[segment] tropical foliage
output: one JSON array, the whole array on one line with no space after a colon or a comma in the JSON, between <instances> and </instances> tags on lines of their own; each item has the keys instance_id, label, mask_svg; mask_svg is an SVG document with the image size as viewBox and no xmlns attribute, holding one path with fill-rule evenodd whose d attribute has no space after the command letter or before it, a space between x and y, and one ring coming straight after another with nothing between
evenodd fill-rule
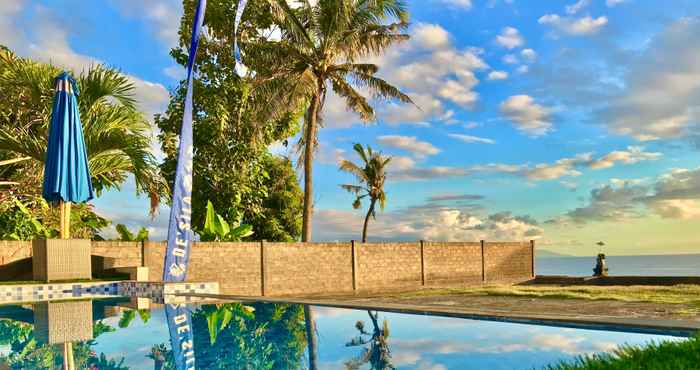
<instances>
[{"instance_id":1,"label":"tropical foliage","mask_svg":"<svg viewBox=\"0 0 700 370\"><path fill-rule=\"evenodd\" d=\"M280 304L254 304L249 308L236 303L220 305L205 305L192 314L196 363L199 368L210 369L300 369L306 343L304 331L303 311L301 306Z\"/></svg>"},{"instance_id":2,"label":"tropical foliage","mask_svg":"<svg viewBox=\"0 0 700 370\"><path fill-rule=\"evenodd\" d=\"M374 99L392 99L410 103L411 99L394 86L377 76L378 65L362 62L370 57L380 55L391 45L409 39L408 35L403 32L408 24L408 14L405 3L401 0L332 0L315 2L302 1L294 10L283 0L271 1L273 21L280 28L280 40L266 39L246 43L243 48L246 59L257 74L252 96L263 96L268 103L258 108L272 116L285 112L279 108L291 107L295 108L303 104L307 106L300 142L300 162L304 167L304 207L302 231L302 241L311 241L311 221L313 209L313 160L316 147L318 130L321 126L324 105L329 88L344 100L348 109L357 113L363 121L373 121L376 115L368 97L363 95L359 90L367 90Z\"/></svg>"},{"instance_id":3,"label":"tropical foliage","mask_svg":"<svg viewBox=\"0 0 700 370\"><path fill-rule=\"evenodd\" d=\"M602 354L583 356L573 361L546 367L547 370L626 370L630 369L663 370L667 369L680 370L686 370L697 369L700 362L700 334L686 341L665 341L653 343L646 346L634 346L626 345L614 350L611 354Z\"/></svg>"},{"instance_id":4,"label":"tropical foliage","mask_svg":"<svg viewBox=\"0 0 700 370\"><path fill-rule=\"evenodd\" d=\"M340 170L351 174L356 177L359 185L349 184L344 184L340 186L349 192L353 193L356 197L353 203L353 208L360 209L362 199L369 198L369 207L366 215L364 221L362 233L362 242L367 242L367 233L369 218L376 219L376 208L377 202L382 211L384 210L387 198L384 190L384 186L386 179L386 168L391 160L391 157L382 156L381 152L376 152L368 145L366 149L360 144L355 144L353 147L355 151L362 160L362 164L359 165L347 160L340 161Z\"/></svg>"},{"instance_id":5,"label":"tropical foliage","mask_svg":"<svg viewBox=\"0 0 700 370\"><path fill-rule=\"evenodd\" d=\"M124 224L118 224L114 227L119 235L119 240L126 241L136 241L140 242L143 241L147 241L149 237L149 233L147 229L143 227L141 227L135 236Z\"/></svg>"},{"instance_id":6,"label":"tropical foliage","mask_svg":"<svg viewBox=\"0 0 700 370\"><path fill-rule=\"evenodd\" d=\"M0 98L4 102L0 106L0 161L6 165L0 166L0 177L5 185L0 193L0 238L29 240L37 237L56 236L59 220L59 212L51 207L41 197L43 166L54 91L54 79L61 71L55 66L18 57L6 48L0 46ZM161 198L167 195L167 186L159 173L151 148L151 127L136 107L134 96L135 88L125 75L114 69L96 65L76 77L80 92L78 100L93 184L98 195L107 189L118 188L131 176L135 179L137 193L149 194L153 211ZM107 220L98 216L89 205L75 205L71 214L71 235L77 238L99 238L98 231L110 224Z\"/></svg>"},{"instance_id":7,"label":"tropical foliage","mask_svg":"<svg viewBox=\"0 0 700 370\"><path fill-rule=\"evenodd\" d=\"M258 114L258 107L270 105L264 98L250 94L251 86L249 79L238 77L234 72L234 63L231 47L233 43L232 32L237 0L221 0L208 2L205 19L208 34L200 42L195 66L193 131L194 149L193 206L192 221L194 225L204 225L207 201L211 201L225 220L238 220L253 227L255 237L273 241L295 241L300 237L301 192L289 160L271 155L267 149L271 144L284 142L298 131L299 110L296 106L273 118ZM162 132L159 138L166 157L161 167L162 173L171 182L174 177L180 129L183 115L183 104L186 88L183 80L172 93L170 103L165 114L155 116L155 122ZM267 2L251 1L246 11L246 20L243 26L248 39L252 41L259 36L255 30L268 29L272 20ZM180 45L170 53L178 64L186 66L195 2L183 0L184 13L180 25Z\"/></svg>"},{"instance_id":8,"label":"tropical foliage","mask_svg":"<svg viewBox=\"0 0 700 370\"><path fill-rule=\"evenodd\" d=\"M41 343L35 338L34 325L5 319L0 321L0 345L8 346L10 351L0 356L0 363L4 363L11 369L61 369L64 361L60 348L52 345ZM104 353L98 354L91 348L96 344L95 339L105 333L114 331L116 329L98 320L93 326L93 340L73 343L73 355L76 368L82 368L112 370L128 370L123 359L110 359Z\"/></svg>"},{"instance_id":9,"label":"tropical foliage","mask_svg":"<svg viewBox=\"0 0 700 370\"><path fill-rule=\"evenodd\" d=\"M167 194L167 187L159 173L150 145L151 128L143 114L138 111L134 97L135 87L128 77L117 70L96 64L80 75L75 75L79 89L79 108L93 185L98 195L107 189L119 188L131 174L135 180L137 192L148 194L154 210L160 199ZM0 51L0 98L4 102L0 107L0 151L32 158L31 165L36 175L41 173L45 155L54 91L54 78L62 71L55 66L18 57L6 48ZM41 186L32 186L39 191Z\"/></svg>"},{"instance_id":10,"label":"tropical foliage","mask_svg":"<svg viewBox=\"0 0 700 370\"><path fill-rule=\"evenodd\" d=\"M225 241L229 242L234 241L238 241L253 234L252 225L242 224L238 221L233 224L236 225L232 228L226 220L221 215L216 212L212 203L207 201L206 216L203 228L198 231L201 241Z\"/></svg>"}]
</instances>

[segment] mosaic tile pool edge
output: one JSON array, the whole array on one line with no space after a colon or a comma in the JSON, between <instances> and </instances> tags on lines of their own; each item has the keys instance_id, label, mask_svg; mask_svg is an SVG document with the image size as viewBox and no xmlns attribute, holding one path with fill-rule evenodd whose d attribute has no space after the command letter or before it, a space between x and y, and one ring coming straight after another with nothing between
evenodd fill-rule
<instances>
[{"instance_id":1,"label":"mosaic tile pool edge","mask_svg":"<svg viewBox=\"0 0 700 370\"><path fill-rule=\"evenodd\" d=\"M120 281L105 282L56 283L38 284L0 285L0 304L5 304L59 300L101 298L112 296L120 296L150 298L159 301L169 301L168 296L199 293L210 294L219 294L219 284L210 282L196 283L174 283L152 282Z\"/></svg>"}]
</instances>

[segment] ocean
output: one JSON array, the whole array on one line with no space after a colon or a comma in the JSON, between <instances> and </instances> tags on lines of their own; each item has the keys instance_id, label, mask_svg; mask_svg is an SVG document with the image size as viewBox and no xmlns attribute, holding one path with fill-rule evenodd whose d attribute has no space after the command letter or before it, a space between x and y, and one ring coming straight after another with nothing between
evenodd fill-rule
<instances>
[{"instance_id":1,"label":"ocean","mask_svg":"<svg viewBox=\"0 0 700 370\"><path fill-rule=\"evenodd\" d=\"M690 255L650 255L628 256L605 256L610 275L629 276L700 276L700 254L692 254ZM589 257L563 257L537 258L535 271L537 275L555 275L588 276L592 275L592 270L595 265L596 256Z\"/></svg>"}]
</instances>

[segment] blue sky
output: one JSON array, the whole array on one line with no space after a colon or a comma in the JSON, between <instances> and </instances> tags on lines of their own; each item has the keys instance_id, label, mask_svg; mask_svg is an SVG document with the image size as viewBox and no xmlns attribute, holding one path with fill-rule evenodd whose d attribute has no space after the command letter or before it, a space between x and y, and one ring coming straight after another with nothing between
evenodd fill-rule
<instances>
[{"instance_id":1,"label":"blue sky","mask_svg":"<svg viewBox=\"0 0 700 370\"><path fill-rule=\"evenodd\" d=\"M372 60L380 66L380 75L408 92L420 108L378 102L379 121L368 126L349 113L338 98L330 95L324 112L326 127L321 131L316 173L314 240L336 240L358 238L363 214L351 208L352 197L337 186L353 180L336 169L339 158L354 159L351 147L357 141L394 156L388 185L389 205L370 226L370 237L381 239L477 240L482 239L537 239L541 247L564 253L582 255L596 251L595 241L605 240L609 254L689 253L700 252L696 227L700 213L700 127L697 120L700 106L700 4L691 0L676 0L663 5L640 0L525 1L521 0L429 0L408 2L412 13L411 40ZM97 61L117 67L132 77L143 112L150 115L165 109L169 92L183 73L173 62L167 52L176 42L182 3L175 0L127 1L43 1L13 0L0 4L0 42L20 54L80 70ZM156 238L163 238L168 211L165 207L154 221L147 218L147 200L134 198L132 183L106 195L94 202L99 213L130 226L149 225ZM271 151L295 158L295 154L275 145Z\"/></svg>"}]
</instances>

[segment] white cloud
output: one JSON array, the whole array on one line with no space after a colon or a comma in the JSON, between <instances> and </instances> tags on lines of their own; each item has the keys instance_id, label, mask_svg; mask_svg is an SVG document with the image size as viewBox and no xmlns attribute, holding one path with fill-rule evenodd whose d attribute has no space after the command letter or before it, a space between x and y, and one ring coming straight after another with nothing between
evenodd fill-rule
<instances>
[{"instance_id":1,"label":"white cloud","mask_svg":"<svg viewBox=\"0 0 700 370\"><path fill-rule=\"evenodd\" d=\"M187 75L186 69L179 65L172 65L174 66L167 67L163 69L163 74L175 80L179 81L184 79L188 76Z\"/></svg>"},{"instance_id":2,"label":"white cloud","mask_svg":"<svg viewBox=\"0 0 700 370\"><path fill-rule=\"evenodd\" d=\"M407 124L416 124L426 126L432 121L444 122L449 121L454 113L449 105L454 104L466 109L472 109L479 99L479 95L473 89L480 83L474 72L490 68L481 57L483 50L469 47L458 49L451 42L449 33L439 25L423 23L418 23L409 32L412 36L409 41L396 45L388 50L382 56L373 58L367 61L376 64L380 67L378 75L398 87L412 98L416 105L393 103L380 103L375 100L378 120L392 125ZM356 115L346 111L344 101L330 92L324 110L324 118L329 127L347 127L360 121Z\"/></svg>"},{"instance_id":3,"label":"white cloud","mask_svg":"<svg viewBox=\"0 0 700 370\"><path fill-rule=\"evenodd\" d=\"M520 65L516 70L517 73L520 74L524 74L529 72L529 66L525 65Z\"/></svg>"},{"instance_id":4,"label":"white cloud","mask_svg":"<svg viewBox=\"0 0 700 370\"><path fill-rule=\"evenodd\" d=\"M606 0L606 5L609 7L614 7L620 4L622 4L628 1L629 0Z\"/></svg>"},{"instance_id":5,"label":"white cloud","mask_svg":"<svg viewBox=\"0 0 700 370\"><path fill-rule=\"evenodd\" d=\"M644 152L642 147L635 146L631 146L623 151L614 151L601 158L590 163L590 168L595 169L601 169L613 167L617 161L626 164L633 164L641 161L656 160L661 158L662 154L657 152Z\"/></svg>"},{"instance_id":6,"label":"white cloud","mask_svg":"<svg viewBox=\"0 0 700 370\"><path fill-rule=\"evenodd\" d=\"M426 141L420 141L414 136L386 135L377 137L377 142L381 145L407 151L419 158L438 154L441 150Z\"/></svg>"},{"instance_id":7,"label":"white cloud","mask_svg":"<svg viewBox=\"0 0 700 370\"><path fill-rule=\"evenodd\" d=\"M508 73L504 71L491 71L488 75L487 79L492 81L495 80L504 80L508 78Z\"/></svg>"},{"instance_id":8,"label":"white cloud","mask_svg":"<svg viewBox=\"0 0 700 370\"><path fill-rule=\"evenodd\" d=\"M698 200L688 199L673 199L669 200L661 200L650 203L650 207L655 213L664 218L677 219L696 219L700 218L700 203Z\"/></svg>"},{"instance_id":9,"label":"white cloud","mask_svg":"<svg viewBox=\"0 0 700 370\"><path fill-rule=\"evenodd\" d=\"M516 128L530 136L536 137L547 134L552 129L552 124L550 119L551 109L535 103L534 99L527 95L516 95L510 97L500 105L500 110L502 114L512 121Z\"/></svg>"},{"instance_id":10,"label":"white cloud","mask_svg":"<svg viewBox=\"0 0 700 370\"><path fill-rule=\"evenodd\" d=\"M5 11L20 11L18 7L6 7L0 15L0 44L4 44L21 56L25 56L45 62L51 63L60 67L74 70L78 72L85 71L90 67L104 62L94 57L78 53L73 50L68 41L70 36L64 26L46 8L38 7L33 8L35 20L31 36L18 24L14 22L13 12L5 13ZM154 113L163 111L167 106L169 99L169 93L163 85L147 81L131 75L126 75L135 86L135 98L140 109L150 119ZM7 26L14 30L8 35L3 29Z\"/></svg>"},{"instance_id":11,"label":"white cloud","mask_svg":"<svg viewBox=\"0 0 700 370\"><path fill-rule=\"evenodd\" d=\"M502 57L502 61L507 64L517 64L520 62L517 56L513 54L507 54Z\"/></svg>"},{"instance_id":12,"label":"white cloud","mask_svg":"<svg viewBox=\"0 0 700 370\"><path fill-rule=\"evenodd\" d=\"M590 4L590 0L580 0L575 3L567 6L566 7L565 9L567 14L573 15L577 13L582 10Z\"/></svg>"},{"instance_id":13,"label":"white cloud","mask_svg":"<svg viewBox=\"0 0 700 370\"><path fill-rule=\"evenodd\" d=\"M516 28L512 27L505 27L502 31L496 38L496 43L508 49L513 49L524 45L525 41L522 36Z\"/></svg>"},{"instance_id":14,"label":"white cloud","mask_svg":"<svg viewBox=\"0 0 700 370\"><path fill-rule=\"evenodd\" d=\"M476 143L491 144L495 144L496 142L494 140L470 135L458 134L448 134L449 137L466 143Z\"/></svg>"},{"instance_id":15,"label":"white cloud","mask_svg":"<svg viewBox=\"0 0 700 370\"><path fill-rule=\"evenodd\" d=\"M597 33L608 23L607 17L601 16L597 18L593 18L590 16L586 16L581 18L567 17L563 17L556 14L548 14L539 18L538 23L551 26L556 30L562 33L575 36L589 35Z\"/></svg>"},{"instance_id":16,"label":"white cloud","mask_svg":"<svg viewBox=\"0 0 700 370\"><path fill-rule=\"evenodd\" d=\"M448 5L466 10L467 10L471 9L472 5L472 1L470 0L440 0L444 3Z\"/></svg>"},{"instance_id":17,"label":"white cloud","mask_svg":"<svg viewBox=\"0 0 700 370\"><path fill-rule=\"evenodd\" d=\"M445 29L438 25L434 24L419 24L415 29L410 39L419 47L427 49L441 49L449 46L450 42L450 35Z\"/></svg>"},{"instance_id":18,"label":"white cloud","mask_svg":"<svg viewBox=\"0 0 700 370\"><path fill-rule=\"evenodd\" d=\"M523 59L527 62L534 62L537 58L537 53L532 49L527 48L529 49L524 49L521 51L521 55Z\"/></svg>"},{"instance_id":19,"label":"white cloud","mask_svg":"<svg viewBox=\"0 0 700 370\"><path fill-rule=\"evenodd\" d=\"M370 240L423 240L446 241L511 240L524 240L539 239L543 234L543 229L529 216L517 216L507 212L496 213L486 216L480 216L465 208L445 206L433 202L379 214L370 226ZM361 229L363 217L362 212L329 209L317 211L314 220L314 228L319 231L319 240L346 240L355 238Z\"/></svg>"},{"instance_id":20,"label":"white cloud","mask_svg":"<svg viewBox=\"0 0 700 370\"><path fill-rule=\"evenodd\" d=\"M164 46L169 49L173 47L177 46L179 38L178 33L180 23L179 21L182 15L182 2L177 0L150 0L146 1L140 0L110 0L110 3L124 16L140 19L150 28L154 31L159 40L162 41Z\"/></svg>"},{"instance_id":21,"label":"white cloud","mask_svg":"<svg viewBox=\"0 0 700 370\"><path fill-rule=\"evenodd\" d=\"M699 121L700 113L700 40L697 36L700 32L700 18L684 18L671 24L652 39L647 49L643 51L637 60L629 66L623 82L625 89L619 96L612 98L610 104L602 110L599 119L603 122L607 122L611 131L617 134L628 135L642 141L685 136L689 134L688 129Z\"/></svg>"},{"instance_id":22,"label":"white cloud","mask_svg":"<svg viewBox=\"0 0 700 370\"><path fill-rule=\"evenodd\" d=\"M660 176L654 184L648 185L644 181L611 179L610 183L592 190L588 204L567 213L564 218L580 223L591 221L622 220L646 215L645 209L652 213L664 218L679 219L700 219L700 168L692 170L686 169L676 169Z\"/></svg>"}]
</instances>

